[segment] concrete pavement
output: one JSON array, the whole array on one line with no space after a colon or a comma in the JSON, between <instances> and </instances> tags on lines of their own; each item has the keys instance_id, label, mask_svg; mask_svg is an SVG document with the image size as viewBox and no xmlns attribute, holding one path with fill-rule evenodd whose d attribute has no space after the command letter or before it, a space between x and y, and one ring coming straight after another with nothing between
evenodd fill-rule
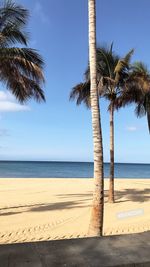
<instances>
[{"instance_id":1,"label":"concrete pavement","mask_svg":"<svg viewBox=\"0 0 150 267\"><path fill-rule=\"evenodd\" d=\"M138 267L150 267L150 231L142 233L126 235L114 236L98 238L87 238L81 239L63 240L38 242L18 244L4 245L0 245L0 267L73 267L103 267L122 266L127 267L131 266Z\"/></svg>"}]
</instances>

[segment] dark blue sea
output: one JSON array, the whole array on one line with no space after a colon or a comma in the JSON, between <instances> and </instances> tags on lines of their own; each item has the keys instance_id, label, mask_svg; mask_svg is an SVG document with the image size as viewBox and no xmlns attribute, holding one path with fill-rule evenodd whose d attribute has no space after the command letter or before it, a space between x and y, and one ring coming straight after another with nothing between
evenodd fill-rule
<instances>
[{"instance_id":1,"label":"dark blue sea","mask_svg":"<svg viewBox=\"0 0 150 267\"><path fill-rule=\"evenodd\" d=\"M0 161L0 177L3 178L43 178L41 177L48 178L89 178L93 177L93 163L87 162L60 162L26 161ZM150 164L137 164L119 163L115 163L115 178L150 178ZM104 163L104 169L105 177L109 177L109 163Z\"/></svg>"}]
</instances>

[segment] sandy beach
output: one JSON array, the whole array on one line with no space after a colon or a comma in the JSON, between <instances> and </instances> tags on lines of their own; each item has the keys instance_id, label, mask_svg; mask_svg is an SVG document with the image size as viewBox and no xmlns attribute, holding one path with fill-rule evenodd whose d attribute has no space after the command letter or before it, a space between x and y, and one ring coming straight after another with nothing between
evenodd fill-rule
<instances>
[{"instance_id":1,"label":"sandy beach","mask_svg":"<svg viewBox=\"0 0 150 267\"><path fill-rule=\"evenodd\" d=\"M23 242L43 240L83 237L87 236L88 227L90 216L90 208L91 206L93 179L29 179L6 178L4 179L0 179L0 244L8 243ZM135 233L143 232L149 230L150 230L150 179L116 179L115 184L116 194L116 204L111 204L107 203L108 184L108 180L105 178L105 203L104 226L104 235Z\"/></svg>"}]
</instances>

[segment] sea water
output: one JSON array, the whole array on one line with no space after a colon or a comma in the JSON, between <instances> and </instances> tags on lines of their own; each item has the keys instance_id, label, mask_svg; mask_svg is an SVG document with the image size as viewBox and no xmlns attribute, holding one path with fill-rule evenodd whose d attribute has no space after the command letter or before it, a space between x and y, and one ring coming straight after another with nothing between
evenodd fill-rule
<instances>
[{"instance_id":1,"label":"sea water","mask_svg":"<svg viewBox=\"0 0 150 267\"><path fill-rule=\"evenodd\" d=\"M18 178L43 178L41 177L48 178L89 178L93 177L93 163L89 162L63 162L45 161L47 162L41 161L0 161L0 177L7 178L11 177ZM150 178L150 164L120 163L115 163L115 178ZM109 177L109 167L110 167L109 163L104 163L104 171L105 177Z\"/></svg>"}]
</instances>

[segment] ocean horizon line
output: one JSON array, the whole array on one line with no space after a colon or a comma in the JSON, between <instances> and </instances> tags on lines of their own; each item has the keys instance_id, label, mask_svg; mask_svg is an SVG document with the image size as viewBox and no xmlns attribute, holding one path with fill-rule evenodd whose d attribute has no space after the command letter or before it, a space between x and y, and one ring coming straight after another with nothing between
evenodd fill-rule
<instances>
[{"instance_id":1,"label":"ocean horizon line","mask_svg":"<svg viewBox=\"0 0 150 267\"><path fill-rule=\"evenodd\" d=\"M63 160L0 160L0 162L24 162L31 163L29 162L34 163L51 163L49 162L56 163L92 163L92 164L95 162L91 161L69 161L65 160L67 161ZM146 165L150 165L150 161L149 163L145 162L113 162L116 164L133 164ZM109 164L111 163L107 161L105 162L103 163L105 164Z\"/></svg>"}]
</instances>

